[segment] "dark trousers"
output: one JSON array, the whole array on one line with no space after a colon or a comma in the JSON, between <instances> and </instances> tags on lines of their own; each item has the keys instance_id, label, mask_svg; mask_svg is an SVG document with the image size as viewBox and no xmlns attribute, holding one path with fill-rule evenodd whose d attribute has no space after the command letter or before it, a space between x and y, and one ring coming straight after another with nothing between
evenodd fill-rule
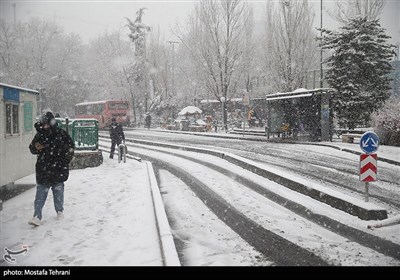
<instances>
[{"instance_id":1,"label":"dark trousers","mask_svg":"<svg viewBox=\"0 0 400 280\"><path fill-rule=\"evenodd\" d=\"M113 157L115 150L115 146L121 144L121 140L112 140L111 144L110 157L110 158L114 158Z\"/></svg>"}]
</instances>

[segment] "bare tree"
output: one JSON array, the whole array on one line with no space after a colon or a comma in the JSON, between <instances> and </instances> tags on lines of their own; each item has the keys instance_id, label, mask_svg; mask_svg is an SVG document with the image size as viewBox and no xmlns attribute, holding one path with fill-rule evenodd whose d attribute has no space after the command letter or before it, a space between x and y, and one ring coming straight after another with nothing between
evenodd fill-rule
<instances>
[{"instance_id":1,"label":"bare tree","mask_svg":"<svg viewBox=\"0 0 400 280\"><path fill-rule=\"evenodd\" d=\"M17 39L16 34L14 31L14 26L7 24L4 20L0 20L0 52L1 62L0 60L1 77L2 81L8 83L12 84L14 79L17 74L12 67L16 64L15 58L17 55Z\"/></svg>"},{"instance_id":2,"label":"bare tree","mask_svg":"<svg viewBox=\"0 0 400 280\"><path fill-rule=\"evenodd\" d=\"M2 21L0 25L0 58L0 69L1 81L10 84L40 90L40 104L42 108L46 107L58 112L71 113L75 103L74 99L78 96L84 96L84 77L81 65L83 49L82 42L79 36L75 34L66 36L61 29L55 22L42 20L38 18L31 18L26 23L18 22L12 25Z\"/></svg>"},{"instance_id":3,"label":"bare tree","mask_svg":"<svg viewBox=\"0 0 400 280\"><path fill-rule=\"evenodd\" d=\"M65 35L62 33L58 33L54 39L53 45L47 55L47 69L46 71L49 76L46 87L47 96L46 97L46 105L55 111L61 114L69 115L73 112L74 106L80 98L84 97L88 92L84 90L85 86L85 74L82 65L83 51L84 49L81 38L76 34Z\"/></svg>"},{"instance_id":4,"label":"bare tree","mask_svg":"<svg viewBox=\"0 0 400 280\"><path fill-rule=\"evenodd\" d=\"M129 56L129 51L130 51L127 45L123 43L120 37L120 32L118 32L118 37L114 43L110 41L111 44L116 51L119 63L118 63L120 70L120 78L119 80L122 87L127 90L131 99L133 118L133 122L135 125L137 121L136 112L137 103L136 100L141 97L137 86L131 76L132 65L135 65L135 59Z\"/></svg>"},{"instance_id":5,"label":"bare tree","mask_svg":"<svg viewBox=\"0 0 400 280\"><path fill-rule=\"evenodd\" d=\"M155 29L153 29L149 37L148 49L147 56L147 60L149 64L149 68L150 88L152 88L152 92L149 92L148 99L148 106L150 112L154 111L158 114L162 114L162 112L165 108L167 99L169 99L168 92L168 63L169 65L168 56L168 48L165 44L165 38L161 35L159 27Z\"/></svg>"},{"instance_id":6,"label":"bare tree","mask_svg":"<svg viewBox=\"0 0 400 280\"><path fill-rule=\"evenodd\" d=\"M252 92L252 75L259 73L254 73L253 68L255 58L256 50L256 45L253 38L254 34L254 16L253 9L249 9L245 11L244 19L245 21L244 28L245 26L245 45L243 53L245 58L243 59L244 63L245 77L244 76L245 88L246 92Z\"/></svg>"},{"instance_id":7,"label":"bare tree","mask_svg":"<svg viewBox=\"0 0 400 280\"><path fill-rule=\"evenodd\" d=\"M251 47L246 41L251 21L250 12L251 7L247 3L236 0L231 1L223 0L220 1L212 0L210 1L202 1L197 4L189 22L188 31L184 33L178 30L177 35L187 49L199 78L204 84L207 91L211 93L219 100L223 97L228 103L230 98L236 94L246 72L246 67L250 67L248 61L246 61L249 57L245 55ZM225 115L224 119L226 120L226 110L223 108ZM222 102L225 108L227 102Z\"/></svg>"},{"instance_id":8,"label":"bare tree","mask_svg":"<svg viewBox=\"0 0 400 280\"><path fill-rule=\"evenodd\" d=\"M266 76L271 86L270 90L277 91L291 91L303 85L305 76L315 62L317 54L317 45L314 39L316 34L313 30L313 24L314 14L307 0L297 1L286 1L277 2L267 2L266 9L265 40L264 48L265 66Z\"/></svg>"},{"instance_id":9,"label":"bare tree","mask_svg":"<svg viewBox=\"0 0 400 280\"><path fill-rule=\"evenodd\" d=\"M121 39L121 29L110 34L106 33L92 42L89 47L85 61L89 80L92 88L93 96L88 97L91 99L97 98L123 98L130 95L132 88L129 82L129 75L126 70L134 61L134 55L130 47L129 42Z\"/></svg>"},{"instance_id":10,"label":"bare tree","mask_svg":"<svg viewBox=\"0 0 400 280\"><path fill-rule=\"evenodd\" d=\"M3 21L1 23L1 45L2 71L6 71L4 74L6 80L15 85L32 86L44 81L45 73L50 62L48 55L50 50L53 46L55 37L60 33L59 28L52 22L43 21L37 18L32 18L26 23L18 23L14 25L10 25Z\"/></svg>"},{"instance_id":11,"label":"bare tree","mask_svg":"<svg viewBox=\"0 0 400 280\"><path fill-rule=\"evenodd\" d=\"M377 19L385 6L386 0L349 0L345 1L341 0L336 0L335 7L333 11L327 11L331 16L337 20L342 23L347 23L350 18L358 16L365 17L369 20L373 20Z\"/></svg>"}]
</instances>

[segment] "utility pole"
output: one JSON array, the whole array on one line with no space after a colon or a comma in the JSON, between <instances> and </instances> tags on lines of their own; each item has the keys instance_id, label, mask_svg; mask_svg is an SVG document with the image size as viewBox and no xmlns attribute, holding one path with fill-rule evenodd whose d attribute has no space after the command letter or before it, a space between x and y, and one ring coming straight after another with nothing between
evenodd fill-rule
<instances>
[{"instance_id":1,"label":"utility pole","mask_svg":"<svg viewBox=\"0 0 400 280\"><path fill-rule=\"evenodd\" d=\"M320 56L320 88L323 88L323 49L321 45ZM322 29L323 27L323 3L322 5L323 0L320 0L320 13L321 11L320 20L320 27L321 29L320 34L321 39L323 35Z\"/></svg>"},{"instance_id":2,"label":"utility pole","mask_svg":"<svg viewBox=\"0 0 400 280\"><path fill-rule=\"evenodd\" d=\"M174 85L175 68L174 55L175 57L174 45L180 43L176 41L168 41L169 44L172 45L172 53L173 51L172 58L172 69L173 67L172 72L172 95L175 95L175 83Z\"/></svg>"},{"instance_id":3,"label":"utility pole","mask_svg":"<svg viewBox=\"0 0 400 280\"><path fill-rule=\"evenodd\" d=\"M13 8L13 17L14 15L13 19L14 27L16 24L16 3L14 3L12 4Z\"/></svg>"},{"instance_id":4,"label":"utility pole","mask_svg":"<svg viewBox=\"0 0 400 280\"><path fill-rule=\"evenodd\" d=\"M321 141L329 141L331 140L330 133L330 123L329 100L329 91L322 91L323 85L323 49L321 44L320 57L320 86L321 92L320 90L321 98ZM321 30L320 32L321 40L323 34L322 30L323 26L323 0L320 0L320 13L321 11L320 20L321 20L320 25Z\"/></svg>"}]
</instances>

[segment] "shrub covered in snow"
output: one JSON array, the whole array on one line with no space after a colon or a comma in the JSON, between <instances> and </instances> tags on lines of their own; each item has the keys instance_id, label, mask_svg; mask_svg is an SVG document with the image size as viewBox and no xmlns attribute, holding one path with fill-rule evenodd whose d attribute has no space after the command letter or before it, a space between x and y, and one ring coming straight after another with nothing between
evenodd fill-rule
<instances>
[{"instance_id":1,"label":"shrub covered in snow","mask_svg":"<svg viewBox=\"0 0 400 280\"><path fill-rule=\"evenodd\" d=\"M372 119L375 129L380 138L382 144L400 146L400 98L391 97L385 104L382 109L372 115Z\"/></svg>"}]
</instances>

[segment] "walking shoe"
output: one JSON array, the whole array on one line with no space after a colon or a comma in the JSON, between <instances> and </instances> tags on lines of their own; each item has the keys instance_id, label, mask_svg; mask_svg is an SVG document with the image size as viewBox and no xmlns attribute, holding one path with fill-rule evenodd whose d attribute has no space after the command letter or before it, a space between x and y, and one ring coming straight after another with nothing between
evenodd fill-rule
<instances>
[{"instance_id":1,"label":"walking shoe","mask_svg":"<svg viewBox=\"0 0 400 280\"><path fill-rule=\"evenodd\" d=\"M57 215L56 219L58 220L62 220L64 217L64 216L63 212L59 211L58 213L57 211Z\"/></svg>"},{"instance_id":2,"label":"walking shoe","mask_svg":"<svg viewBox=\"0 0 400 280\"><path fill-rule=\"evenodd\" d=\"M31 225L37 226L41 225L41 221L36 217L34 217L27 223Z\"/></svg>"}]
</instances>

